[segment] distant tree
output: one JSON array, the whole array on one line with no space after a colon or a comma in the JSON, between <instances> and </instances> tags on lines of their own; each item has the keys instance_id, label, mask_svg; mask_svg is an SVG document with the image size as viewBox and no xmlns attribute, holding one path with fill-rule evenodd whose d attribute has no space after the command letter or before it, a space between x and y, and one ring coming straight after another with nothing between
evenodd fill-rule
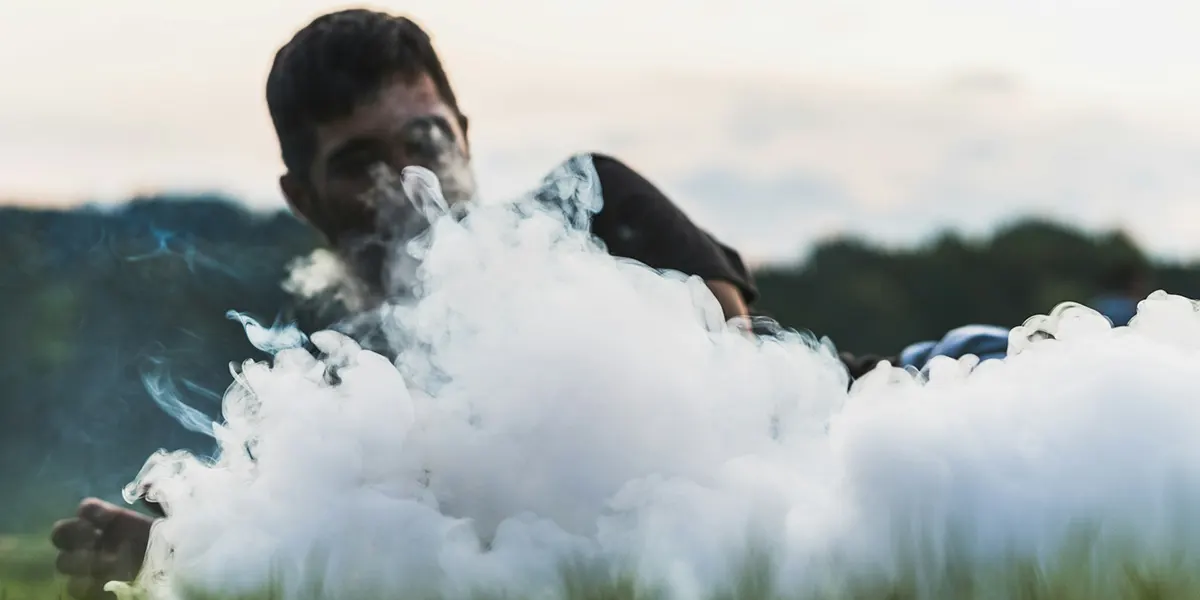
<instances>
[{"instance_id":1,"label":"distant tree","mask_svg":"<svg viewBox=\"0 0 1200 600\"><path fill-rule=\"evenodd\" d=\"M949 329L970 322L1014 326L1065 301L1087 302L1099 292L1101 275L1117 264L1145 264L1153 279L1151 287L1195 298L1200 292L1200 265L1153 264L1126 233L1118 231L1090 235L1066 225L1038 219L1025 219L1001 226L988 238L970 241L948 232L934 237L930 243L911 249L889 251L858 240L838 239L821 244L800 264L768 266L758 272L763 297L760 308L789 327L806 328L831 337L841 349L857 352L891 353L916 340L937 338Z\"/></svg>"},{"instance_id":2,"label":"distant tree","mask_svg":"<svg viewBox=\"0 0 1200 600\"><path fill-rule=\"evenodd\" d=\"M164 447L208 451L211 440L182 428L158 407L144 388L142 375L155 372L173 383L185 401L214 417L229 379L228 362L261 356L247 341L239 325L224 316L232 308L272 321L290 302L280 286L288 261L315 248L318 241L312 232L286 212L254 213L226 198L214 197L142 197L116 208L92 207L68 211L0 208L0 328L6 348L0 366L0 482L0 506L0 531L37 526L68 509L85 493L114 497L152 451ZM887 249L857 238L837 238L818 245L802 263L770 265L758 271L762 310L788 326L830 336L842 350L888 354L913 341L937 337L951 328L972 322L1012 326L1065 300L1087 301L1098 291L1099 276L1116 264L1133 261L1148 265L1156 288L1200 298L1200 265L1152 263L1123 232L1088 235L1067 226L1040 219L1007 223L988 238L969 239L947 232L916 248Z\"/></svg>"}]
</instances>

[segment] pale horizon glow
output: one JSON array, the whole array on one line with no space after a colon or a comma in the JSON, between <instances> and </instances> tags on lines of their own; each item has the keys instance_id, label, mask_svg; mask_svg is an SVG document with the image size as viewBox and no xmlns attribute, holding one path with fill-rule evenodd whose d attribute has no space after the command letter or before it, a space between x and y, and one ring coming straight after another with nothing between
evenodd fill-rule
<instances>
[{"instance_id":1,"label":"pale horizon glow","mask_svg":"<svg viewBox=\"0 0 1200 600\"><path fill-rule=\"evenodd\" d=\"M432 33L468 114L481 180L494 195L518 193L572 151L599 150L617 154L668 190L702 225L756 257L785 257L817 238L852 229L888 241L910 240L946 225L976 231L1013 214L1033 212L1079 218L1087 225L1123 224L1157 253L1200 255L1200 238L1189 227L1200 220L1192 200L1200 190L1194 159L1200 152L1200 43L1191 25L1200 21L1200 4L1183 1L981 0L819 1L611 0L602 3L523 0L415 0L365 5L411 15ZM0 98L0 197L9 202L61 205L87 200L114 201L145 190L219 191L261 208L284 208L275 184L282 167L263 98L263 83L275 50L316 14L352 4L312 0L170 3L141 0L58 3L11 0L0 5L0 67L7 80Z\"/></svg>"}]
</instances>

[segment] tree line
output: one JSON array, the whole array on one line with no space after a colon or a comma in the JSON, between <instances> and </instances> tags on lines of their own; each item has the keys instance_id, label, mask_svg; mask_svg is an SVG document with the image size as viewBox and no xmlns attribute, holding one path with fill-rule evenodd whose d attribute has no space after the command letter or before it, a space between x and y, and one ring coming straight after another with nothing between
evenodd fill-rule
<instances>
[{"instance_id":1,"label":"tree line","mask_svg":"<svg viewBox=\"0 0 1200 600\"><path fill-rule=\"evenodd\" d=\"M142 381L149 375L172 383L184 401L212 416L219 415L219 399L230 379L228 361L263 356L247 342L240 325L224 316L232 308L270 323L290 300L280 286L288 263L320 243L312 231L285 212L253 213L227 197L140 197L120 206L53 210L0 207L0 329L5 347L0 365L0 482L0 507L0 531L28 529L68 511L82 494L115 498L151 452L163 447L208 450L208 439L179 426L153 402ZM1100 291L1099 277L1116 264L1143 264L1153 276L1155 288L1200 298L1200 265L1153 262L1121 231L1092 235L1060 223L1024 219L1003 226L986 238L970 239L947 232L916 248L885 248L857 238L837 238L817 244L804 260L761 268L756 274L762 296L758 308L788 326L830 336L842 350L891 354L912 341L938 337L950 328L967 323L1014 325L1065 300L1083 301Z\"/></svg>"}]
</instances>

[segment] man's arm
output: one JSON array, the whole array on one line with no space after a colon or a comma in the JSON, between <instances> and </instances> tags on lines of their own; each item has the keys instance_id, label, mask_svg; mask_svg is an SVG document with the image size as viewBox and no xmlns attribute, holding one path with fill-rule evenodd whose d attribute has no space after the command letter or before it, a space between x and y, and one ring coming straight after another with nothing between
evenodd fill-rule
<instances>
[{"instance_id":1,"label":"man's arm","mask_svg":"<svg viewBox=\"0 0 1200 600\"><path fill-rule=\"evenodd\" d=\"M749 315L749 306L757 297L758 293L752 278L737 252L721 243L696 225L651 182L618 160L601 154L592 154L593 163L599 177L604 204L602 209L592 222L592 232L602 240L612 255L636 260L656 269L673 270L702 278L719 302L727 319Z\"/></svg>"},{"instance_id":2,"label":"man's arm","mask_svg":"<svg viewBox=\"0 0 1200 600\"><path fill-rule=\"evenodd\" d=\"M749 309L740 289L730 282L721 280L706 280L706 284L719 303L727 320L737 317L749 317Z\"/></svg>"}]
</instances>

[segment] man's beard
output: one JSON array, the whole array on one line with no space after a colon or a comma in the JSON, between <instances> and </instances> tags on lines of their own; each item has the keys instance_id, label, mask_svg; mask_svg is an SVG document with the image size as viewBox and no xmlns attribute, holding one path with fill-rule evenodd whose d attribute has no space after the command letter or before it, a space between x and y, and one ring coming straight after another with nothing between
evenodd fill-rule
<instances>
[{"instance_id":1,"label":"man's beard","mask_svg":"<svg viewBox=\"0 0 1200 600\"><path fill-rule=\"evenodd\" d=\"M439 153L425 157L420 166L429 172L422 174L398 173L389 166L378 164L372 169L373 186L360 199L372 207L377 218L374 233L341 240L336 253L322 249L290 263L284 289L303 300L323 304L338 303L344 311L352 313L367 311L387 301L399 300L411 295L416 284L419 259L410 252L408 245L426 231L437 214L464 208L476 197L476 180L469 160L451 139L448 144L434 131L432 138L438 143Z\"/></svg>"},{"instance_id":2,"label":"man's beard","mask_svg":"<svg viewBox=\"0 0 1200 600\"><path fill-rule=\"evenodd\" d=\"M442 117L426 117L413 120L406 124L401 134L410 163L424 168L433 173L440 184L442 196L448 204L454 205L469 201L475 197L477 190L476 179L467 154L456 138L450 123Z\"/></svg>"},{"instance_id":3,"label":"man's beard","mask_svg":"<svg viewBox=\"0 0 1200 600\"><path fill-rule=\"evenodd\" d=\"M467 205L475 197L475 180L469 162L454 147L417 168L406 168L402 174L385 165L378 165L372 170L373 187L364 199L374 202L377 220L376 233L352 259L358 275L377 296L378 302L410 296L414 290L420 260L409 246L424 234L435 220Z\"/></svg>"},{"instance_id":4,"label":"man's beard","mask_svg":"<svg viewBox=\"0 0 1200 600\"><path fill-rule=\"evenodd\" d=\"M429 135L433 138L432 146L437 150L416 163L432 172L439 182L442 196L450 206L457 206L475 199L477 192L477 184L474 171L469 158L451 137L446 136L440 129L431 129Z\"/></svg>"}]
</instances>

